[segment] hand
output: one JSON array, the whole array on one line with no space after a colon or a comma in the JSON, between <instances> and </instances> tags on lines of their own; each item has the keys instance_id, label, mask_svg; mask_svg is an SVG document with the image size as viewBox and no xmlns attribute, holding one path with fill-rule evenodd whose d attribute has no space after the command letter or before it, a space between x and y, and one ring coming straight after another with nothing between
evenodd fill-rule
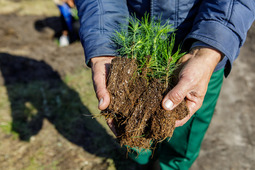
<instances>
[{"instance_id":1,"label":"hand","mask_svg":"<svg viewBox=\"0 0 255 170\"><path fill-rule=\"evenodd\" d=\"M109 57L105 56L107 57L96 57L91 59L91 63L92 77L94 89L96 93L97 98L99 102L98 104L98 108L101 110L105 110L109 105L110 101L109 91L108 93L106 86L107 77L109 72L111 61L114 57Z\"/></svg>"},{"instance_id":2,"label":"hand","mask_svg":"<svg viewBox=\"0 0 255 170\"><path fill-rule=\"evenodd\" d=\"M180 61L183 65L183 67L179 74L179 80L176 86L170 91L168 93L162 101L162 105L165 110L171 110L177 106L181 101L185 99L187 103L187 106L189 110L189 115L185 117L185 118L181 120L177 120L175 124L176 127L184 125L191 117L202 105L207 89L210 78L216 66L221 59L222 54L218 51L210 48L198 47L199 48L194 48L191 52L183 56Z\"/></svg>"},{"instance_id":3,"label":"hand","mask_svg":"<svg viewBox=\"0 0 255 170\"><path fill-rule=\"evenodd\" d=\"M109 106L110 102L110 98L109 93L107 90L106 85L107 77L109 72L111 60L115 57L108 56L104 56L106 57L96 57L91 59L92 81L93 80L94 89L96 93L97 98L99 102L98 104L98 108L101 110L104 110ZM108 125L115 135L116 135L116 131L114 127L113 119L107 119L107 123Z\"/></svg>"}]
</instances>

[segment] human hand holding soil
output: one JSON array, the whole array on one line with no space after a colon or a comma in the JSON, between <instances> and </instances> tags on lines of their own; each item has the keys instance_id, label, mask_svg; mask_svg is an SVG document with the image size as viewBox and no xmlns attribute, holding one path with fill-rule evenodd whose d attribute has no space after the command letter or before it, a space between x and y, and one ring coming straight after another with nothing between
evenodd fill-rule
<instances>
[{"instance_id":1,"label":"human hand holding soil","mask_svg":"<svg viewBox=\"0 0 255 170\"><path fill-rule=\"evenodd\" d=\"M92 77L94 89L96 93L97 98L99 102L98 104L98 108L101 110L104 110L109 106L110 102L110 98L108 90L107 92L106 83L107 77L109 70L111 62L111 60L115 57L109 56L103 56L101 57L96 57L91 59L91 63ZM108 118L107 123L108 125L115 135L116 135L116 131L113 124L113 119Z\"/></svg>"},{"instance_id":2,"label":"human hand holding soil","mask_svg":"<svg viewBox=\"0 0 255 170\"><path fill-rule=\"evenodd\" d=\"M202 47L204 48L195 48L189 53L184 56L180 59L180 62L183 63L183 67L179 75L179 81L177 85L166 95L162 103L164 110L171 110L175 108L185 97L190 114L181 120L177 120L175 124L176 127L184 125L197 110L201 107L207 88L210 78L216 66L221 59L222 54L218 51L213 49ZM105 110L109 106L110 102L110 97L106 87L106 79L109 71L111 60L115 57L106 56L104 57L96 57L91 59L92 77L95 91L99 102L98 107L101 110ZM113 124L113 119L108 119L107 122L108 125L116 136L116 131Z\"/></svg>"},{"instance_id":3,"label":"human hand holding soil","mask_svg":"<svg viewBox=\"0 0 255 170\"><path fill-rule=\"evenodd\" d=\"M109 92L107 91L106 84L106 79L108 74L111 61L114 57L107 56L103 56L101 57L96 57L91 59L91 63L92 77L94 89L96 93L97 98L99 102L98 104L98 108L101 110L103 110L107 108L110 102Z\"/></svg>"},{"instance_id":4,"label":"human hand holding soil","mask_svg":"<svg viewBox=\"0 0 255 170\"><path fill-rule=\"evenodd\" d=\"M180 102L186 99L186 103L189 110L189 115L184 118L184 119L176 121L175 126L176 127L184 125L191 117L202 105L207 89L208 84L211 76L216 66L221 59L222 53L214 49L202 47L198 47L191 50L191 52L183 56L180 60L181 63L183 63L183 67L179 74L179 79L178 83L165 97L162 102L162 105L165 110L171 110L175 108Z\"/></svg>"}]
</instances>

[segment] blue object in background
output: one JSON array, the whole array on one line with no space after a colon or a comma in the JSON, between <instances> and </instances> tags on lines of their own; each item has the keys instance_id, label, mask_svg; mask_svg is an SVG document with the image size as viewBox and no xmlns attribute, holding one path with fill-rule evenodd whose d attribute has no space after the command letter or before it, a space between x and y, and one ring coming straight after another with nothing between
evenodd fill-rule
<instances>
[{"instance_id":1,"label":"blue object in background","mask_svg":"<svg viewBox=\"0 0 255 170\"><path fill-rule=\"evenodd\" d=\"M69 31L71 32L73 28L72 27L72 17L71 8L65 3L62 5L57 5L61 13L64 17L66 23Z\"/></svg>"}]
</instances>

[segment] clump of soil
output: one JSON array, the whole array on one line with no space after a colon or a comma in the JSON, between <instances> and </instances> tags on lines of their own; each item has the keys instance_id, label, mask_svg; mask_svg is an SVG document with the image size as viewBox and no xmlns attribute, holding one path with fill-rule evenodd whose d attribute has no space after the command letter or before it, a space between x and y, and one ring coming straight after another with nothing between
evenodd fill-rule
<instances>
[{"instance_id":1,"label":"clump of soil","mask_svg":"<svg viewBox=\"0 0 255 170\"><path fill-rule=\"evenodd\" d=\"M129 59L124 57L122 58L116 58L112 60L109 76L107 82L107 88L110 94L111 101L109 107L101 113L108 118L113 118L115 123L115 128L117 133L117 137L121 145L127 145L131 147L150 148L152 143L157 143L167 138L172 136L175 126L175 121L183 118L188 115L188 110L186 106L186 102L184 101L172 111L167 111L163 109L161 105L163 97L170 89L170 87L165 87L165 83L157 79L146 76L146 68L141 75L137 70L137 64L135 59Z\"/></svg>"}]
</instances>

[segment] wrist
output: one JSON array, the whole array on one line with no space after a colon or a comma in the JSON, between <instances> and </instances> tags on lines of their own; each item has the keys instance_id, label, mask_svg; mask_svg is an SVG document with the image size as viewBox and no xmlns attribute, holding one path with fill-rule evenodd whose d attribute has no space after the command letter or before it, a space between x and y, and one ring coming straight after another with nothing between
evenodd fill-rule
<instances>
[{"instance_id":1,"label":"wrist","mask_svg":"<svg viewBox=\"0 0 255 170\"><path fill-rule=\"evenodd\" d=\"M223 54L219 51L213 48L203 47L194 47L189 53L192 57L201 59L201 62L206 65L214 69L217 65L222 59L223 58Z\"/></svg>"},{"instance_id":2,"label":"wrist","mask_svg":"<svg viewBox=\"0 0 255 170\"><path fill-rule=\"evenodd\" d=\"M105 63L109 62L110 63L113 58L116 58L113 56L97 56L99 57L94 57L90 59L91 66L94 67L92 66L99 62L103 62L104 60Z\"/></svg>"}]
</instances>

